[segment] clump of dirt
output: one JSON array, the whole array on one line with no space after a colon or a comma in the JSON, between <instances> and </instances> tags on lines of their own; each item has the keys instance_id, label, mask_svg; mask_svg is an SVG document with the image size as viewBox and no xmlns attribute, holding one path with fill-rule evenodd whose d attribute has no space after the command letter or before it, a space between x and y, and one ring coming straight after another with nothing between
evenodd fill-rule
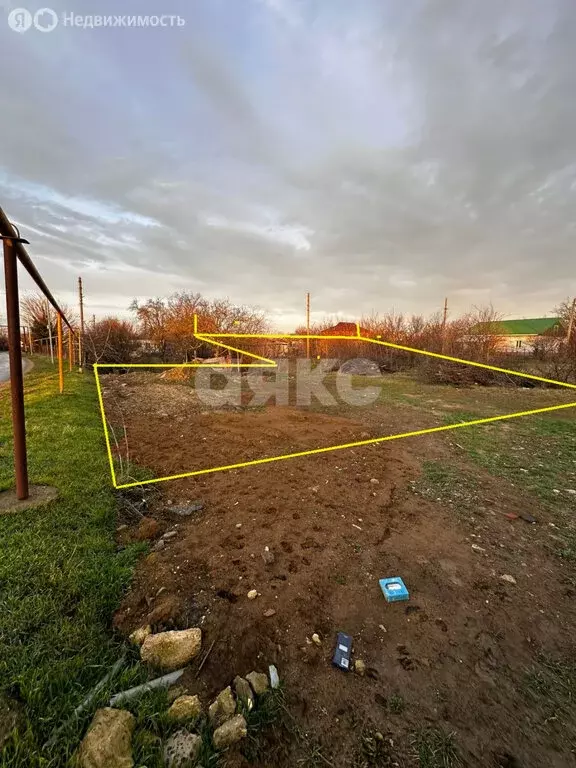
<instances>
[{"instance_id":1,"label":"clump of dirt","mask_svg":"<svg viewBox=\"0 0 576 768\"><path fill-rule=\"evenodd\" d=\"M194 378L194 368L170 368L159 375L160 379L170 382L187 382Z\"/></svg>"}]
</instances>

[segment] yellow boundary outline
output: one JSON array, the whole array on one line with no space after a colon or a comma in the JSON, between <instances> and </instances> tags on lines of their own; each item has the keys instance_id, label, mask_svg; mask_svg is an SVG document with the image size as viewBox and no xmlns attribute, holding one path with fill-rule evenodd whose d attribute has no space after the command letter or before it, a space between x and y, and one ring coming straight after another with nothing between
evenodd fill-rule
<instances>
[{"instance_id":1,"label":"yellow boundary outline","mask_svg":"<svg viewBox=\"0 0 576 768\"><path fill-rule=\"evenodd\" d=\"M103 364L95 363L94 368L96 384L112 481L114 488L123 489L222 471L241 468L350 448L382 443L388 441L490 423L502 420L549 412L576 407L576 402L546 407L441 426L364 440L247 461L216 467L201 469L150 480L118 484L116 476L104 406L101 385L98 370L104 368L238 368L237 363L208 364L204 363L160 364ZM244 355L259 362L242 364L242 367L258 368L277 367L277 363L273 360L232 346L216 339L279 339L357 340L435 358L463 364L576 390L576 385L486 364L422 350L379 340L379 336L374 339L361 336L359 323L356 323L356 336L344 335L300 334L259 334L199 333L197 316L194 316L194 337L201 341Z\"/></svg>"}]
</instances>

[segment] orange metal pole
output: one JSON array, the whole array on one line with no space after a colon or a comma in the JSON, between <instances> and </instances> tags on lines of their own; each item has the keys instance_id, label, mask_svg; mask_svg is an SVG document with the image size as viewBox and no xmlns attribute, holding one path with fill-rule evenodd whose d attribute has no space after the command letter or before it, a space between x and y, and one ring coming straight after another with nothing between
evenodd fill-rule
<instances>
[{"instance_id":1,"label":"orange metal pole","mask_svg":"<svg viewBox=\"0 0 576 768\"><path fill-rule=\"evenodd\" d=\"M58 358L59 376L59 385L60 393L63 393L64 386L63 363L63 346L62 323L62 318L60 313L57 313L57 320Z\"/></svg>"}]
</instances>

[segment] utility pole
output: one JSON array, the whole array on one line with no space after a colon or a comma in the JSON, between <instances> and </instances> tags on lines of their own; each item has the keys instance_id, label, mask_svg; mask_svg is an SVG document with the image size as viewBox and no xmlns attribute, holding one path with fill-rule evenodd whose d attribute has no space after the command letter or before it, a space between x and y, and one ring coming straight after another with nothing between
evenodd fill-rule
<instances>
[{"instance_id":1,"label":"utility pole","mask_svg":"<svg viewBox=\"0 0 576 768\"><path fill-rule=\"evenodd\" d=\"M441 351L443 355L445 352L446 330L447 317L448 311L448 299L446 296L444 303L442 328Z\"/></svg>"},{"instance_id":2,"label":"utility pole","mask_svg":"<svg viewBox=\"0 0 576 768\"><path fill-rule=\"evenodd\" d=\"M306 326L307 330L306 349L306 353L307 359L310 359L310 337L309 339L310 331L310 294L311 293L307 292L306 297Z\"/></svg>"},{"instance_id":3,"label":"utility pole","mask_svg":"<svg viewBox=\"0 0 576 768\"><path fill-rule=\"evenodd\" d=\"M48 331L49 342L50 348L50 353L51 363L54 364L54 358L53 343L51 325L50 304L48 300L46 300L47 327Z\"/></svg>"},{"instance_id":4,"label":"utility pole","mask_svg":"<svg viewBox=\"0 0 576 768\"><path fill-rule=\"evenodd\" d=\"M82 279L80 276L78 280L79 308L80 312L80 330L78 342L79 368L82 373L84 363L83 352L84 330L84 318L83 295Z\"/></svg>"},{"instance_id":5,"label":"utility pole","mask_svg":"<svg viewBox=\"0 0 576 768\"><path fill-rule=\"evenodd\" d=\"M573 332L574 328L576 312L576 296L573 300L569 317L566 342L568 347L569 347Z\"/></svg>"}]
</instances>

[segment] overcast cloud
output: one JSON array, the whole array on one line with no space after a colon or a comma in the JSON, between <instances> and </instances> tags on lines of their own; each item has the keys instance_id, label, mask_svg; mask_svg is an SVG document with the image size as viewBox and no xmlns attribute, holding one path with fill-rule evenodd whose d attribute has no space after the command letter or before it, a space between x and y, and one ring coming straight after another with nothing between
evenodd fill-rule
<instances>
[{"instance_id":1,"label":"overcast cloud","mask_svg":"<svg viewBox=\"0 0 576 768\"><path fill-rule=\"evenodd\" d=\"M426 313L439 309L447 295L454 313L491 301L505 316L542 316L575 290L576 198L576 3L572 0L254 0L144 0L122 3L56 0L50 7L75 14L178 14L187 21L184 27L82 29L61 26L49 33L11 31L5 19L17 3L0 3L0 53L3 75L0 90L0 202L31 243L29 250L52 289L70 303L78 274L84 278L89 313L126 312L131 299L158 296L185 289L263 306L277 326L290 331L303 316L304 292L311 291L315 318L329 313L350 320L372 310Z\"/></svg>"}]
</instances>

